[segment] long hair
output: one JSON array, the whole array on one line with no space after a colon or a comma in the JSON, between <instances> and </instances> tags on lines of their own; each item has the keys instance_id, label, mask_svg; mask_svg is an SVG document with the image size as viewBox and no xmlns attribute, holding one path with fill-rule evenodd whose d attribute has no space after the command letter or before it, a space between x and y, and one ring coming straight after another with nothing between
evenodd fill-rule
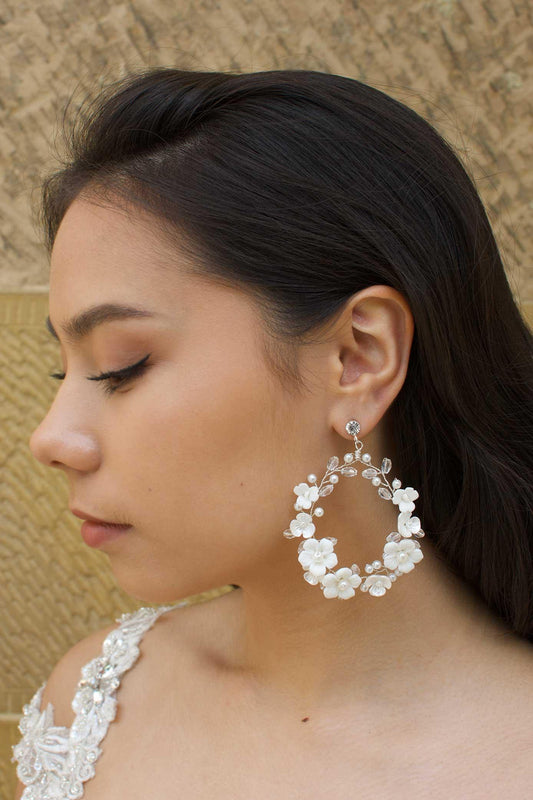
<instances>
[{"instance_id":1,"label":"long hair","mask_svg":"<svg viewBox=\"0 0 533 800\"><path fill-rule=\"evenodd\" d=\"M298 369L299 347L320 337L351 295L373 284L387 284L406 296L416 326L406 378L387 414L403 484L420 487L418 509L426 535L450 569L463 578L514 633L533 641L533 338L514 300L488 218L471 178L447 141L416 112L386 94L355 79L308 70L284 70L239 74L191 71L162 67L130 74L90 97L64 132L67 154L59 169L44 179L40 214L49 253L66 209L80 192L125 201L150 212L163 229L191 252L197 272L250 293L256 301L264 322L270 363L284 384L298 392L304 388Z\"/></svg>"}]
</instances>

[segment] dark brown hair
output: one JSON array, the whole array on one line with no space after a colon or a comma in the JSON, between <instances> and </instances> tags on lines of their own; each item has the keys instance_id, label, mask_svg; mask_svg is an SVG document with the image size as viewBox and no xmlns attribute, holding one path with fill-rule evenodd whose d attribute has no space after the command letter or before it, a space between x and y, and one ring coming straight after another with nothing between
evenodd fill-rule
<instances>
[{"instance_id":1,"label":"dark brown hair","mask_svg":"<svg viewBox=\"0 0 533 800\"><path fill-rule=\"evenodd\" d=\"M49 252L64 213L80 191L122 199L148 211L183 245L185 235L202 274L249 292L257 301L269 335L271 363L287 386L302 389L298 365L299 346L317 338L355 292L377 283L392 286L406 297L413 314L415 331L405 383L387 413L403 484L417 487L421 496L416 506L427 536L450 568L465 579L514 633L533 641L533 381L532 336L513 298L491 227L474 183L446 140L416 112L379 90L354 79L307 70L273 71L239 74L158 68L135 73L108 86L82 108L65 133L68 155L62 167L44 181L41 213Z\"/></svg>"}]
</instances>

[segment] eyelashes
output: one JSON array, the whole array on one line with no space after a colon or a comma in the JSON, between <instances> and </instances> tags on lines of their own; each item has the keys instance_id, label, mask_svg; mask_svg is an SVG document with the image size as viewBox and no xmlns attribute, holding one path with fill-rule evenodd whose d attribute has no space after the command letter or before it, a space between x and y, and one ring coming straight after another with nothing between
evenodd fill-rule
<instances>
[{"instance_id":1,"label":"eyelashes","mask_svg":"<svg viewBox=\"0 0 533 800\"><path fill-rule=\"evenodd\" d=\"M104 390L106 394L111 395L119 388L134 378L140 376L145 372L149 365L145 363L152 353L150 353L137 363L119 370L113 371L103 372L95 376L90 376L86 379L96 381L102 381ZM66 373L50 373L50 377L59 380L64 380Z\"/></svg>"}]
</instances>

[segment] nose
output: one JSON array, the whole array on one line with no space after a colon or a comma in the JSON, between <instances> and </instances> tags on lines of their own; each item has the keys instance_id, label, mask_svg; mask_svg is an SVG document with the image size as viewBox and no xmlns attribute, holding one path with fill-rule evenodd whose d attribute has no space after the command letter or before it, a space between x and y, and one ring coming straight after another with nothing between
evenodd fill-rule
<instances>
[{"instance_id":1,"label":"nose","mask_svg":"<svg viewBox=\"0 0 533 800\"><path fill-rule=\"evenodd\" d=\"M51 409L36 429L32 433L29 440L29 448L36 460L48 467L63 468L81 471L91 471L97 468L99 456L94 435L89 431L81 429L78 423L68 421L69 417L64 414L56 413Z\"/></svg>"}]
</instances>

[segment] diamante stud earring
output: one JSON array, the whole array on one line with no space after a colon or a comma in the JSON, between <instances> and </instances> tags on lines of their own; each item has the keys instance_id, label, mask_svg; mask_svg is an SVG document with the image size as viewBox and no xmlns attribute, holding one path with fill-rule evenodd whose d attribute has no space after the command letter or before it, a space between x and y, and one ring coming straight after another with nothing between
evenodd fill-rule
<instances>
[{"instance_id":1,"label":"diamante stud earring","mask_svg":"<svg viewBox=\"0 0 533 800\"><path fill-rule=\"evenodd\" d=\"M293 491L298 496L293 508L298 512L283 534L286 538L303 537L306 541L300 543L298 560L305 571L303 578L312 585L320 584L325 598L347 599L355 595L356 588L377 597L384 595L398 577L413 570L416 563L422 560L423 556L418 539L423 538L425 534L420 525L420 518L411 516L419 493L411 487L401 488L401 481L395 477L391 486L385 476L390 472L392 464L390 458L384 458L380 469L374 466L368 453L360 454L364 444L358 439L360 424L352 418L345 426L346 430L354 439L354 452L344 454L344 464L339 465L339 458L335 455L328 460L326 472L318 486L315 474L309 474L306 481L295 486ZM335 537L312 538L316 529L312 518L321 518L324 513L323 508L314 506L317 500L330 494L338 482L340 474L349 477L357 475L353 462L361 462L365 467L362 471L362 477L371 480L381 498L391 501L399 507L397 530L387 536L381 560L376 560L364 567L368 575L363 582L358 564L325 572L337 564L338 560L333 548L337 541Z\"/></svg>"}]
</instances>

